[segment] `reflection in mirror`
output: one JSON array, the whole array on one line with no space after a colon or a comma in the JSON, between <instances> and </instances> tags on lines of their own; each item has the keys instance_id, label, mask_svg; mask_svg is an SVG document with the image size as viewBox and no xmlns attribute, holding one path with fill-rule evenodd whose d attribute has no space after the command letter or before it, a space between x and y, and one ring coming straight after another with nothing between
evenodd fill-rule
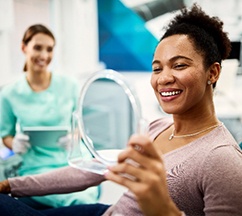
<instances>
[{"instance_id":1,"label":"reflection in mirror","mask_svg":"<svg viewBox=\"0 0 242 216\"><path fill-rule=\"evenodd\" d=\"M102 174L106 171L106 166L116 163L118 154L126 147L128 140L131 134L139 132L139 124L141 119L141 110L140 105L135 93L123 76L119 73L112 70L105 70L92 74L91 76L84 85L80 95L78 108L73 114L72 140L72 144L69 155L69 164L77 168L83 169L97 173Z\"/></svg>"}]
</instances>

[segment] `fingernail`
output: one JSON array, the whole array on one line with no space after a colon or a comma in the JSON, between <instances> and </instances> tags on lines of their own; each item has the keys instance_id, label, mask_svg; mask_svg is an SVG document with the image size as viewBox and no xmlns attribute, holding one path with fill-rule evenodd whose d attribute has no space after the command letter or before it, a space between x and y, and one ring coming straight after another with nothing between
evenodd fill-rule
<instances>
[{"instance_id":1,"label":"fingernail","mask_svg":"<svg viewBox=\"0 0 242 216\"><path fill-rule=\"evenodd\" d=\"M109 172L109 170L108 169L104 171L104 176L107 176Z\"/></svg>"}]
</instances>

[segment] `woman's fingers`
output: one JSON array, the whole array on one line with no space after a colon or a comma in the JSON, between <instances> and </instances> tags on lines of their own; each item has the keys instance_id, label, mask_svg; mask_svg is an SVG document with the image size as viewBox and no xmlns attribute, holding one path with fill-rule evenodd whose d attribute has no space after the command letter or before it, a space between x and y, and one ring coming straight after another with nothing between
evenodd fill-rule
<instances>
[{"instance_id":1,"label":"woman's fingers","mask_svg":"<svg viewBox=\"0 0 242 216\"><path fill-rule=\"evenodd\" d=\"M133 135L130 139L127 147L124 151L119 154L118 159L118 163L110 168L109 166L109 171L105 175L106 179L110 180L116 183L126 187L136 195L136 198L141 207L144 212L149 212L153 215L157 215L157 211L159 212L163 209L170 203L170 199L167 187L166 176L166 171L164 163L162 157L162 153L157 149L154 146L148 137L143 135ZM150 208L151 205L155 207L153 212L153 208ZM161 200L165 201L161 206Z\"/></svg>"},{"instance_id":2,"label":"woman's fingers","mask_svg":"<svg viewBox=\"0 0 242 216\"><path fill-rule=\"evenodd\" d=\"M134 152L130 151L131 154L128 154L122 162L121 161L116 165L109 168L109 170L117 174L124 173L135 178L136 181L146 181L148 180L147 175L151 176L152 175L163 176L165 171L165 169L164 164L163 164L161 159L159 160L153 159L139 153L134 150L132 151Z\"/></svg>"},{"instance_id":3,"label":"woman's fingers","mask_svg":"<svg viewBox=\"0 0 242 216\"><path fill-rule=\"evenodd\" d=\"M159 157L159 160L151 158L141 154L135 150L131 150L126 152L131 154L123 154L123 156L124 160L120 161L118 164L111 167L109 167L109 172L105 175L107 179L114 181L117 183L127 187L133 191L134 189L135 188L131 188L135 185L132 183L139 183L150 184L150 185L163 182L164 181L160 179L166 179L166 173L164 165Z\"/></svg>"},{"instance_id":4,"label":"woman's fingers","mask_svg":"<svg viewBox=\"0 0 242 216\"><path fill-rule=\"evenodd\" d=\"M162 154L155 148L150 140L147 136L141 135L133 135L130 139L127 148L119 154L118 158L118 162L116 166L109 167L109 172L105 175L107 179L111 180L117 183L127 187L133 191L134 190L133 186L138 184L137 183L145 185L151 184L159 182L160 184L161 179L165 178L166 173L162 158Z\"/></svg>"},{"instance_id":5,"label":"woman's fingers","mask_svg":"<svg viewBox=\"0 0 242 216\"><path fill-rule=\"evenodd\" d=\"M132 146L133 148L139 152L144 154L150 157L160 158L160 154L154 146L152 142L149 137L144 135L134 134L134 136L133 134L129 140L128 145L128 146Z\"/></svg>"},{"instance_id":6,"label":"woman's fingers","mask_svg":"<svg viewBox=\"0 0 242 216\"><path fill-rule=\"evenodd\" d=\"M8 180L2 180L4 181L0 182L0 193L5 193L6 194L11 192L11 190L10 185Z\"/></svg>"},{"instance_id":7,"label":"woman's fingers","mask_svg":"<svg viewBox=\"0 0 242 216\"><path fill-rule=\"evenodd\" d=\"M123 162L125 163L118 164L112 167L110 167L108 172L106 173L105 174L105 178L128 188L135 193L136 189L138 189L143 182L143 181L145 174L144 170L127 163Z\"/></svg>"},{"instance_id":8,"label":"woman's fingers","mask_svg":"<svg viewBox=\"0 0 242 216\"><path fill-rule=\"evenodd\" d=\"M162 157L162 153L154 147L152 143L147 136L137 135L133 135L130 139L128 146L123 152L119 154L118 159L118 163L134 161L133 162L134 167L136 165L135 164L145 168L148 169L156 170L156 169L160 170L163 163Z\"/></svg>"}]
</instances>

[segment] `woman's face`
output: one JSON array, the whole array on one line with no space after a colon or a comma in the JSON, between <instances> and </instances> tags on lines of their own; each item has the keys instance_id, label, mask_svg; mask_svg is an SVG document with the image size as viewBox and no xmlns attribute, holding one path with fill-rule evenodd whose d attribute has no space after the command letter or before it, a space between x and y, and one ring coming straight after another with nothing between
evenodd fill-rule
<instances>
[{"instance_id":1,"label":"woman's face","mask_svg":"<svg viewBox=\"0 0 242 216\"><path fill-rule=\"evenodd\" d=\"M181 114L199 109L211 101L206 91L210 86L206 85L209 77L208 71L205 71L203 63L203 56L195 50L193 45L186 35L173 35L162 40L158 45L154 54L152 66L153 72L151 78L151 84L154 90L156 96L164 112L171 114Z\"/></svg>"},{"instance_id":2,"label":"woman's face","mask_svg":"<svg viewBox=\"0 0 242 216\"><path fill-rule=\"evenodd\" d=\"M47 68L51 61L53 56L53 51L55 43L55 41L51 37L47 35L42 33L37 33L39 34L34 35L27 45L23 45L22 49L25 54L26 58L27 67L27 71L32 72L40 73L41 72L47 72Z\"/></svg>"}]
</instances>

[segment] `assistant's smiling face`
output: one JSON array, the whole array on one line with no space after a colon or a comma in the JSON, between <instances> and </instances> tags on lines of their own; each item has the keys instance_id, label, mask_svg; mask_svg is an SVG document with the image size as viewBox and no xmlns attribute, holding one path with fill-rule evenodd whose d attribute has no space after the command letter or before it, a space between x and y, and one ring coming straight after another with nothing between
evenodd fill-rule
<instances>
[{"instance_id":1,"label":"assistant's smiling face","mask_svg":"<svg viewBox=\"0 0 242 216\"><path fill-rule=\"evenodd\" d=\"M46 34L42 33L36 33L26 45L24 43L22 49L25 54L28 68L28 71L35 73L46 72L47 68L51 61L53 57L53 53L55 42L53 38Z\"/></svg>"}]
</instances>

